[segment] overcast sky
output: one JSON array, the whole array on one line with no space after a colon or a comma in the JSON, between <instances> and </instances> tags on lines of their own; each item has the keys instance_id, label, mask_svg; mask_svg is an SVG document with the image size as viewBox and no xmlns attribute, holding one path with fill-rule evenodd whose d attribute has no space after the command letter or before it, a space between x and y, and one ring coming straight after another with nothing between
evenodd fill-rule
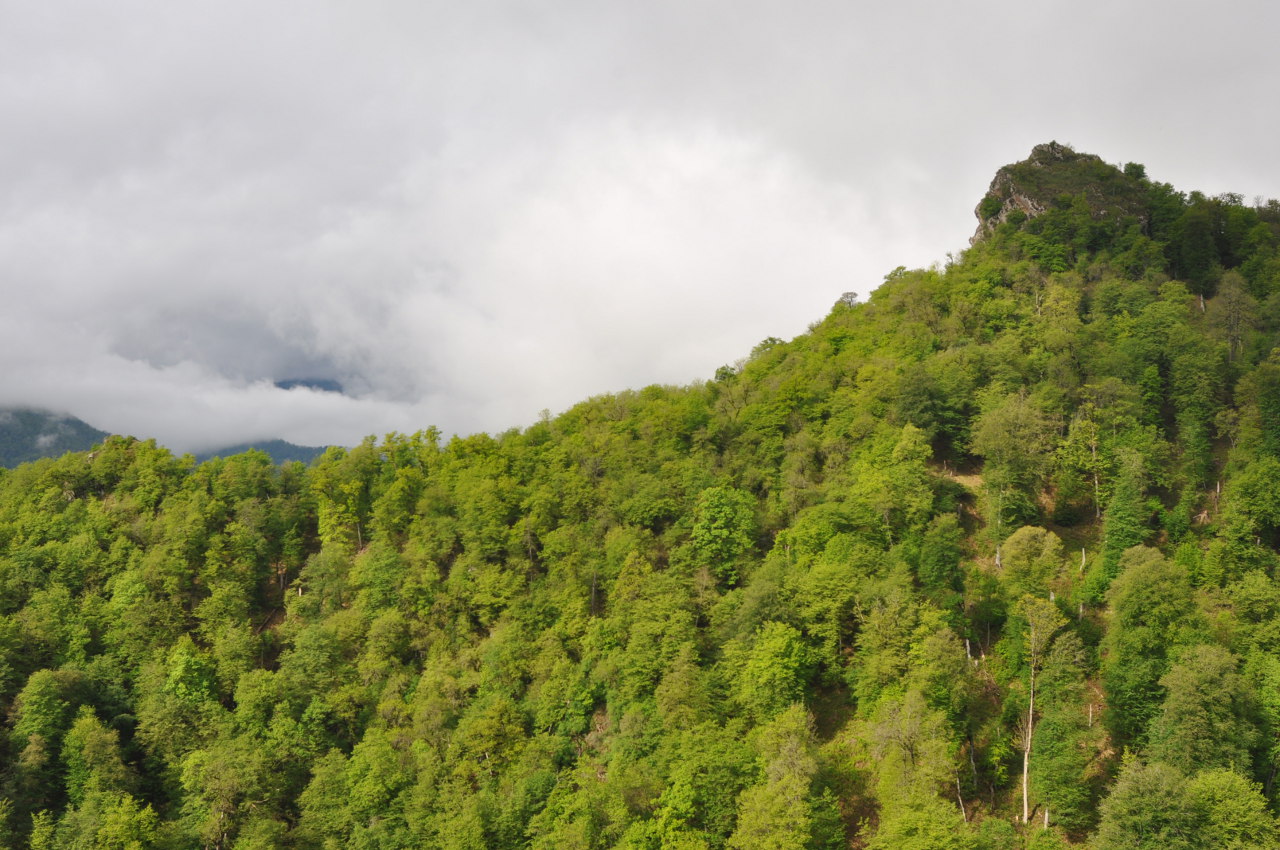
<instances>
[{"instance_id":1,"label":"overcast sky","mask_svg":"<svg viewBox=\"0 0 1280 850\"><path fill-rule=\"evenodd\" d=\"M1280 4L1155 2L759 2L547 0L420 2L0 0L0 405L35 405L73 413L104 430L154 437L181 451L277 436L302 444L352 444L365 435L440 426L446 433L507 430L601 392L705 379L767 336L794 337L823 316L843 291L870 292L894 266L925 267L963 249L976 224L972 211L998 166L1025 158L1035 143L1056 139L1115 163L1142 161L1151 177L1185 189L1280 197L1277 165ZM345 394L274 387L276 380L338 380Z\"/></svg>"}]
</instances>

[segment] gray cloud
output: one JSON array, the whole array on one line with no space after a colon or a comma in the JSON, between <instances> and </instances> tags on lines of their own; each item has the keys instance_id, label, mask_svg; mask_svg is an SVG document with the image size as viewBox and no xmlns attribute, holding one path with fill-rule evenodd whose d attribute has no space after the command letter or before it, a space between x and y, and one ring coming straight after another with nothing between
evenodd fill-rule
<instances>
[{"instance_id":1,"label":"gray cloud","mask_svg":"<svg viewBox=\"0 0 1280 850\"><path fill-rule=\"evenodd\" d=\"M0 113L7 117L0 143L0 401L71 410L101 428L155 436L181 450L276 435L300 442L354 442L364 434L439 425L448 431L501 430L600 391L706 377L765 337L798 334L847 289L866 293L895 265L925 266L966 245L973 206L996 168L1052 137L1116 161L1143 160L1152 176L1187 189L1280 195L1271 152L1276 129L1269 41L1280 15L1269 3L1227 2L1210 16L1188 2L896 4L717 2L244 3L0 3ZM277 379L336 379L349 395L274 387Z\"/></svg>"}]
</instances>

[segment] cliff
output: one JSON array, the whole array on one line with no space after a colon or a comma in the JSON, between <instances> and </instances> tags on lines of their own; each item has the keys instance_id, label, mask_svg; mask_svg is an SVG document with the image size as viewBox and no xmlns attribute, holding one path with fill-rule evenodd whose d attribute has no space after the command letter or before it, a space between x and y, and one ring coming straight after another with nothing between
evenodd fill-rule
<instances>
[{"instance_id":1,"label":"cliff","mask_svg":"<svg viewBox=\"0 0 1280 850\"><path fill-rule=\"evenodd\" d=\"M1019 226L1054 207L1084 203L1095 219L1104 220L1133 216L1145 227L1147 219L1145 179L1140 166L1128 166L1123 170L1107 163L1095 155L1076 152L1068 145L1054 141L1036 146L1026 160L999 168L987 192L974 210L979 224L970 244L975 244L991 235L999 225L1010 221Z\"/></svg>"}]
</instances>

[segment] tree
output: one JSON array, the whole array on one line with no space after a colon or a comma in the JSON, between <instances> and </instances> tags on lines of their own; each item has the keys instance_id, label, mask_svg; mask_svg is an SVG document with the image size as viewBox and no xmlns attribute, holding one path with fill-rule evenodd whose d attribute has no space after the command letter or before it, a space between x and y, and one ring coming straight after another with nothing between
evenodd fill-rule
<instances>
[{"instance_id":1,"label":"tree","mask_svg":"<svg viewBox=\"0 0 1280 850\"><path fill-rule=\"evenodd\" d=\"M71 725L77 707L87 696L83 674L69 670L39 670L32 673L12 704L13 723L10 735L11 752L17 755L9 769L19 788L15 800L23 814L61 805L63 794L61 754L64 736Z\"/></svg>"},{"instance_id":2,"label":"tree","mask_svg":"<svg viewBox=\"0 0 1280 850\"><path fill-rule=\"evenodd\" d=\"M151 805L141 803L129 794L114 792L94 791L76 808L68 811L58 825L57 836L58 846L67 847L90 846L104 850L137 850L157 846L157 840L160 836L159 819Z\"/></svg>"},{"instance_id":3,"label":"tree","mask_svg":"<svg viewBox=\"0 0 1280 850\"><path fill-rule=\"evenodd\" d=\"M955 514L948 513L935 516L925 531L921 541L917 573L922 587L935 593L948 594L962 589L962 577L960 562L963 555L964 533Z\"/></svg>"},{"instance_id":4,"label":"tree","mask_svg":"<svg viewBox=\"0 0 1280 850\"><path fill-rule=\"evenodd\" d=\"M1228 768L1243 772L1251 766L1251 751L1257 742L1256 707L1253 691L1238 672L1236 658L1220 646L1209 644L1190 648L1159 682L1167 694L1159 714L1151 726L1150 757L1175 766L1189 774L1208 768Z\"/></svg>"},{"instance_id":5,"label":"tree","mask_svg":"<svg viewBox=\"0 0 1280 850\"><path fill-rule=\"evenodd\" d=\"M1173 767L1157 762L1148 765L1131 759L1123 769L1110 794L1101 804L1101 820L1094 844L1095 850L1197 850L1205 846L1196 841L1198 815L1188 801L1185 777Z\"/></svg>"},{"instance_id":6,"label":"tree","mask_svg":"<svg viewBox=\"0 0 1280 850\"><path fill-rule=\"evenodd\" d=\"M975 843L959 811L936 797L925 797L883 818L867 846L868 850L973 850Z\"/></svg>"},{"instance_id":7,"label":"tree","mask_svg":"<svg viewBox=\"0 0 1280 850\"><path fill-rule=\"evenodd\" d=\"M1071 421L1066 439L1057 448L1057 458L1061 468L1070 473L1085 476L1091 488L1095 519L1101 518L1102 512L1104 483L1108 483L1110 471L1109 459L1103 451L1103 431L1097 420L1094 404L1087 402L1076 411Z\"/></svg>"},{"instance_id":8,"label":"tree","mask_svg":"<svg viewBox=\"0 0 1280 850\"><path fill-rule=\"evenodd\" d=\"M1121 572L1108 592L1112 615L1110 626L1102 642L1103 658L1101 676L1107 700L1107 709L1103 719L1119 744L1131 744L1141 739L1151 721L1159 711L1164 694L1160 681L1169 668L1171 650L1193 637L1199 626L1185 569L1165 559L1157 550L1134 546L1120 558Z\"/></svg>"},{"instance_id":9,"label":"tree","mask_svg":"<svg viewBox=\"0 0 1280 850\"><path fill-rule=\"evenodd\" d=\"M1035 494L1047 469L1048 453L1052 444L1052 430L1050 420L1024 393L1013 393L981 417L975 429L972 444L973 451L985 458L983 473L984 483L993 500L992 513L993 524L998 538L1006 524L1030 518L1035 514Z\"/></svg>"},{"instance_id":10,"label":"tree","mask_svg":"<svg viewBox=\"0 0 1280 850\"><path fill-rule=\"evenodd\" d=\"M1111 793L1101 805L1101 822L1093 846L1097 850L1217 850L1224 847L1245 850L1274 848L1280 838L1276 824L1258 787L1233 771L1221 769L1203 771L1189 780L1177 769L1163 762L1146 763L1130 758L1126 763Z\"/></svg>"},{"instance_id":11,"label":"tree","mask_svg":"<svg viewBox=\"0 0 1280 850\"><path fill-rule=\"evenodd\" d=\"M1051 584L1059 575L1064 565L1062 541L1057 535L1042 528L1030 526L1024 526L1013 533L1001 546L1001 561L1004 581L1012 596L1030 594L1043 597L1048 596Z\"/></svg>"},{"instance_id":12,"label":"tree","mask_svg":"<svg viewBox=\"0 0 1280 850\"><path fill-rule=\"evenodd\" d=\"M1030 766L1031 790L1054 824L1078 836L1096 822L1096 801L1103 776L1099 761L1105 751L1105 735L1100 724L1094 724L1085 704L1087 698L1086 683L1088 652L1076 632L1064 629L1052 642L1038 683L1040 716L1036 724L1033 743L1035 758Z\"/></svg>"},{"instance_id":13,"label":"tree","mask_svg":"<svg viewBox=\"0 0 1280 850\"><path fill-rule=\"evenodd\" d=\"M1029 823L1029 772L1035 720L1035 705L1037 677L1043 666L1047 652L1057 631L1066 624L1066 619L1053 602L1025 594L1019 606L1019 612L1026 624L1025 638L1028 668L1028 706L1026 723L1023 735L1022 818L1024 824Z\"/></svg>"},{"instance_id":14,"label":"tree","mask_svg":"<svg viewBox=\"0 0 1280 850\"><path fill-rule=\"evenodd\" d=\"M1104 593L1121 568L1121 556L1127 550L1142 543L1149 534L1146 522L1148 516L1143 501L1145 482L1145 473L1141 458L1135 453L1126 453L1112 495L1107 505L1103 523L1103 540L1100 576L1091 583L1095 594Z\"/></svg>"},{"instance_id":15,"label":"tree","mask_svg":"<svg viewBox=\"0 0 1280 850\"><path fill-rule=\"evenodd\" d=\"M1274 351L1271 356L1242 377L1235 388L1238 400L1240 443L1258 452L1280 458L1280 357Z\"/></svg>"},{"instance_id":16,"label":"tree","mask_svg":"<svg viewBox=\"0 0 1280 850\"><path fill-rule=\"evenodd\" d=\"M120 791L131 790L132 778L120 754L118 732L103 726L90 706L81 706L75 721L63 739L62 760L66 767L66 785L70 801L77 804L83 801L86 795L96 791Z\"/></svg>"},{"instance_id":17,"label":"tree","mask_svg":"<svg viewBox=\"0 0 1280 850\"><path fill-rule=\"evenodd\" d=\"M764 623L757 633L740 675L738 687L739 700L748 708L752 715L762 721L772 718L791 705L802 701L812 669L812 652L799 632L790 625L773 621Z\"/></svg>"},{"instance_id":18,"label":"tree","mask_svg":"<svg viewBox=\"0 0 1280 850\"><path fill-rule=\"evenodd\" d=\"M754 545L753 535L755 527L754 502L749 494L732 487L718 486L705 489L698 497L690 539L694 554L700 563L706 565L727 584L735 584L738 574L738 559Z\"/></svg>"},{"instance_id":19,"label":"tree","mask_svg":"<svg viewBox=\"0 0 1280 850\"><path fill-rule=\"evenodd\" d=\"M757 732L756 746L763 768L764 782L747 789L740 795L738 825L727 846L736 850L816 850L820 847L844 846L844 836L824 835L819 828L825 820L818 809L826 800L820 795L813 795L813 782L818 769L812 719L802 705L793 704Z\"/></svg>"},{"instance_id":20,"label":"tree","mask_svg":"<svg viewBox=\"0 0 1280 850\"><path fill-rule=\"evenodd\" d=\"M954 785L956 745L944 714L930 707L919 689L911 688L901 695L887 694L878 702L867 729L871 752L876 760L876 793L883 815L902 807L912 808L919 800L934 797L941 790Z\"/></svg>"},{"instance_id":21,"label":"tree","mask_svg":"<svg viewBox=\"0 0 1280 850\"><path fill-rule=\"evenodd\" d=\"M1237 771L1225 769L1211 769L1200 772L1192 778L1187 787L1188 796L1199 817L1203 846L1214 848L1269 848L1280 846L1280 830L1259 787Z\"/></svg>"},{"instance_id":22,"label":"tree","mask_svg":"<svg viewBox=\"0 0 1280 850\"><path fill-rule=\"evenodd\" d=\"M1201 203L1187 208L1175 226L1175 237L1170 247L1174 250L1175 273L1181 278L1186 280L1194 293L1203 297L1209 294L1215 270L1220 258L1213 232L1213 224L1207 203Z\"/></svg>"},{"instance_id":23,"label":"tree","mask_svg":"<svg viewBox=\"0 0 1280 850\"><path fill-rule=\"evenodd\" d=\"M852 467L855 479L849 494L849 502L874 518L868 525L878 526L887 542L892 543L906 534L916 532L928 518L934 499L928 471L925 464L932 454L923 431L909 423L896 432L886 428L868 451Z\"/></svg>"},{"instance_id":24,"label":"tree","mask_svg":"<svg viewBox=\"0 0 1280 850\"><path fill-rule=\"evenodd\" d=\"M1220 281L1217 295L1208 305L1208 318L1215 331L1227 344L1230 359L1235 360L1242 354L1246 337L1257 325L1258 303L1246 290L1247 283L1239 272L1233 270L1225 273Z\"/></svg>"}]
</instances>

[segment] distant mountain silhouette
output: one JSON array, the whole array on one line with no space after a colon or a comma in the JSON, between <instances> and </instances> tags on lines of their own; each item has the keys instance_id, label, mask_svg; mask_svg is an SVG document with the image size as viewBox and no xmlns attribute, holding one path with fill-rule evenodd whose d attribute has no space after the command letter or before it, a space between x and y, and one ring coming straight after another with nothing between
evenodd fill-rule
<instances>
[{"instance_id":1,"label":"distant mountain silhouette","mask_svg":"<svg viewBox=\"0 0 1280 850\"><path fill-rule=\"evenodd\" d=\"M108 437L108 432L96 429L74 416L29 408L0 408L0 466L11 467L44 457L57 457L67 452L84 451Z\"/></svg>"},{"instance_id":2,"label":"distant mountain silhouette","mask_svg":"<svg viewBox=\"0 0 1280 850\"><path fill-rule=\"evenodd\" d=\"M109 436L109 432L98 429L71 415L30 408L0 408L0 467L13 467L45 457L59 457L68 452L87 451ZM299 446L277 438L239 444L196 454L197 460L203 461L213 457L227 457L257 448L268 454L276 465L297 460L307 464L323 453L326 447Z\"/></svg>"},{"instance_id":3,"label":"distant mountain silhouette","mask_svg":"<svg viewBox=\"0 0 1280 850\"><path fill-rule=\"evenodd\" d=\"M251 449L256 449L267 453L276 465L288 462L297 461L308 464L325 451L326 447L301 446L277 439L263 441L249 442L197 454L196 459L202 462L215 457L227 457L245 452Z\"/></svg>"}]
</instances>

